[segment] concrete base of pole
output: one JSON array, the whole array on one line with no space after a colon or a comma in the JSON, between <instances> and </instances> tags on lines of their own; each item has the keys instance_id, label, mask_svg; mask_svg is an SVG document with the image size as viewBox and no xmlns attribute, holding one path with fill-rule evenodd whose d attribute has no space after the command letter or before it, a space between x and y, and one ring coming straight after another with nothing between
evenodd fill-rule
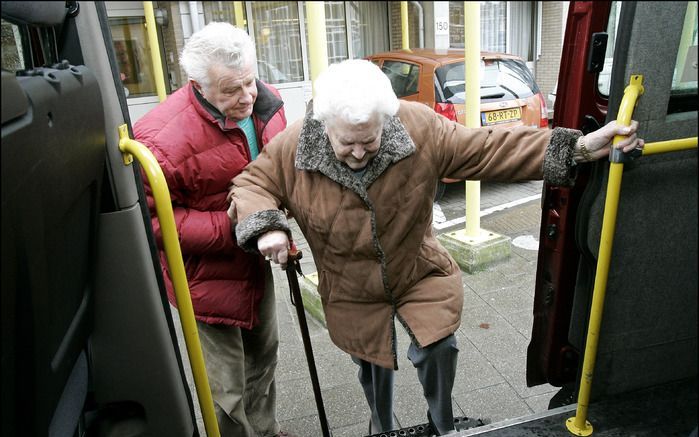
<instances>
[{"instance_id":1,"label":"concrete base of pole","mask_svg":"<svg viewBox=\"0 0 699 437\"><path fill-rule=\"evenodd\" d=\"M313 273L299 278L299 284L303 301L304 308L308 314L325 327L327 327L320 297L317 290L318 282L318 276L317 271Z\"/></svg>"},{"instance_id":2,"label":"concrete base of pole","mask_svg":"<svg viewBox=\"0 0 699 437\"><path fill-rule=\"evenodd\" d=\"M499 261L507 259L511 256L511 238L482 229L477 237L467 236L465 230L460 230L448 233L444 233L437 236L437 238L440 242L449 252L464 272L473 273L484 270L489 266Z\"/></svg>"}]
</instances>

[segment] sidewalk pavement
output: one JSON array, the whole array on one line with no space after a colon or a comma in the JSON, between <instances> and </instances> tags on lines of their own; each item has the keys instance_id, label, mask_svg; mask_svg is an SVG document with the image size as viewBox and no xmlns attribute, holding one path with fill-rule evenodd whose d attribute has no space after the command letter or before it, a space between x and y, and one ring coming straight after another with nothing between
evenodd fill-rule
<instances>
[{"instance_id":1,"label":"sidewalk pavement","mask_svg":"<svg viewBox=\"0 0 699 437\"><path fill-rule=\"evenodd\" d=\"M530 338L539 228L541 215L540 201L542 181L519 183L482 183L481 188L481 211L488 214L481 217L481 228L512 238L512 254L510 258L474 274L463 273L464 301L461 326L455 334L459 348L458 371L452 396L454 415L483 419L487 424L547 410L549 400L558 391L557 387L545 385L528 388L525 381L526 351ZM277 370L277 413L282 429L301 436L314 437L322 435L295 308L292 304L285 272L275 266L274 271L280 339L279 362ZM325 328L306 313L328 423L333 437L354 437L367 435L370 414L363 392L357 378L357 367L348 356L332 343ZM399 322L396 327L398 339L398 370L395 377L394 410L396 429L426 423L427 406L414 368L406 356L410 340ZM449 187L435 210L436 222L457 224L437 231L449 232L463 227L464 203L463 184ZM305 275L315 272L310 250L297 227L293 232L296 244L303 253L302 268ZM201 431L201 413L197 411ZM504 210L500 205L511 205Z\"/></svg>"}]
</instances>

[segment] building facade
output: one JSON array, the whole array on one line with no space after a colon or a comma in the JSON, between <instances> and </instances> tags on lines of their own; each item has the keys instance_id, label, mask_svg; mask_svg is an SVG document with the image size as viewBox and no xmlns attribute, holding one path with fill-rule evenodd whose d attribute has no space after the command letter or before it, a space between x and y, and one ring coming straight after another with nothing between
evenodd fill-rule
<instances>
[{"instance_id":1,"label":"building facade","mask_svg":"<svg viewBox=\"0 0 699 437\"><path fill-rule=\"evenodd\" d=\"M212 21L227 21L246 30L253 38L257 49L259 78L275 86L281 93L290 122L303 116L306 104L311 99L311 87L308 48L308 34L305 17L305 2L278 1L212 2L154 1L160 43L159 47L168 94L185 84L187 79L179 64L179 55L186 41L192 33ZM512 53L525 58L545 96L554 88L557 78L567 6L566 2L531 2L481 1L481 50ZM352 58L360 58L373 53L402 47L400 2L326 1L325 10L328 62L332 63ZM132 123L159 103L155 90L154 69L151 64L142 2L111 2L106 2L115 50L127 96ZM464 48L464 2L427 2L409 1L408 5L409 47L439 47ZM434 32L436 20L449 21L448 34Z\"/></svg>"}]
</instances>

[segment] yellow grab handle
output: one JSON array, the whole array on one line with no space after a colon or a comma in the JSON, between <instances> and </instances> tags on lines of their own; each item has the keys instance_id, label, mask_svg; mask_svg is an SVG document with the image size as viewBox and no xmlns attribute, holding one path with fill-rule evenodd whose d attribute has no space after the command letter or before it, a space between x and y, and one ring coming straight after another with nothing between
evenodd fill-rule
<instances>
[{"instance_id":1,"label":"yellow grab handle","mask_svg":"<svg viewBox=\"0 0 699 437\"><path fill-rule=\"evenodd\" d=\"M220 436L211 393L195 320L191 298L185 271L168 188L162 170L154 156L146 146L128 137L128 129L126 124L119 126L119 149L124 155L125 164L132 162L132 155L136 157L144 170L153 193L157 216L160 223L164 248L170 273L174 287L183 332L205 428L208 436L213 437Z\"/></svg>"},{"instance_id":2,"label":"yellow grab handle","mask_svg":"<svg viewBox=\"0 0 699 437\"><path fill-rule=\"evenodd\" d=\"M566 421L567 429L573 434L579 436L588 436L592 434L593 428L590 422L586 420L597 351L599 337L612 249L623 170L623 162L611 162L610 167L602 226L598 260L593 292L592 303L585 349L582 374L576 411L576 415ZM642 76L634 75L626 89L618 113L617 124L625 126L629 125L639 95L643 94ZM613 141L614 145L623 140L623 136L616 135Z\"/></svg>"}]
</instances>

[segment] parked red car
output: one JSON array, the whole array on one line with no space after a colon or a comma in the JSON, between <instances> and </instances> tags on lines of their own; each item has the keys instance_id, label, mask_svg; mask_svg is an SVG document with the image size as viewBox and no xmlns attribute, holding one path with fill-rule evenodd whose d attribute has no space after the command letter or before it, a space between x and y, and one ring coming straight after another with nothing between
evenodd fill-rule
<instances>
[{"instance_id":1,"label":"parked red car","mask_svg":"<svg viewBox=\"0 0 699 437\"><path fill-rule=\"evenodd\" d=\"M464 115L465 76L464 67L464 53L462 49L437 50L433 49L414 49L410 50L397 50L375 54L365 58L378 65L391 81L394 90L400 99L422 102L432 107L439 113L449 118L463 123ZM548 115L544 96L540 91L531 72L522 58L502 53L481 52L481 126L507 126L527 125L548 128Z\"/></svg>"}]
</instances>

